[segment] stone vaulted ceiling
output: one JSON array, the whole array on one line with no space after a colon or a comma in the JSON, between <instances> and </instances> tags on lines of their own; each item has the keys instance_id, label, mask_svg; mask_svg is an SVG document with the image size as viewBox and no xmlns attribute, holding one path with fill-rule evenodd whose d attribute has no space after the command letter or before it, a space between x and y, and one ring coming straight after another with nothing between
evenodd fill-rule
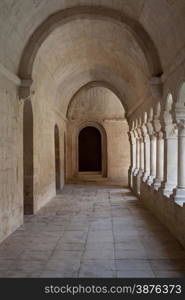
<instances>
[{"instance_id":1,"label":"stone vaulted ceiling","mask_svg":"<svg viewBox=\"0 0 185 300\"><path fill-rule=\"evenodd\" d=\"M75 93L83 86L90 82L101 82L115 92L120 98L127 112L133 109L139 101L151 97L151 80L158 78L169 71L173 62L180 57L184 49L185 33L184 29L185 21L185 0L179 0L98 0L13 0L1 0L0 5L0 42L5 46L0 54L0 60L6 68L18 75L23 80L32 79L37 98L41 97L66 114L68 104Z\"/></svg>"}]
</instances>

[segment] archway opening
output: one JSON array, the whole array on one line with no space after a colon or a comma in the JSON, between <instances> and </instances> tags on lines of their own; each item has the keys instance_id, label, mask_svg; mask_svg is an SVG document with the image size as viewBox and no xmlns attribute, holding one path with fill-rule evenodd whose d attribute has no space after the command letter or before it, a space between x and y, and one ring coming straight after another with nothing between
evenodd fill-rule
<instances>
[{"instance_id":1,"label":"archway opening","mask_svg":"<svg viewBox=\"0 0 185 300\"><path fill-rule=\"evenodd\" d=\"M102 152L101 139L101 135L100 131L96 128L91 126L89 126L84 128L80 131L79 138L79 172L102 172Z\"/></svg>"},{"instance_id":2,"label":"archway opening","mask_svg":"<svg viewBox=\"0 0 185 300\"><path fill-rule=\"evenodd\" d=\"M24 214L33 214L34 210L33 199L34 199L33 194L33 115L32 106L30 100L26 100L24 104L23 113L23 168L24 178L23 182L24 200Z\"/></svg>"},{"instance_id":3,"label":"archway opening","mask_svg":"<svg viewBox=\"0 0 185 300\"><path fill-rule=\"evenodd\" d=\"M59 133L59 129L57 125L55 125L54 139L55 145L55 179L56 189L56 193L60 191L61 189L61 180L60 175L61 177L60 166L60 144Z\"/></svg>"}]
</instances>

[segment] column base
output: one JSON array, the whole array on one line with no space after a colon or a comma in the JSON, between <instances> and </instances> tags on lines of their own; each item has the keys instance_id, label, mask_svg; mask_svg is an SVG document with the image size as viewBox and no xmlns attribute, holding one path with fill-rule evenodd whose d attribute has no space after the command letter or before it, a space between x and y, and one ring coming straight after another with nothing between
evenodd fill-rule
<instances>
[{"instance_id":1,"label":"column base","mask_svg":"<svg viewBox=\"0 0 185 300\"><path fill-rule=\"evenodd\" d=\"M174 188L173 194L171 196L177 204L181 205L182 207L185 202L185 189L183 188L176 188L175 190Z\"/></svg>"},{"instance_id":2,"label":"column base","mask_svg":"<svg viewBox=\"0 0 185 300\"><path fill-rule=\"evenodd\" d=\"M154 190L158 190L161 186L161 180L156 178L154 181L153 186Z\"/></svg>"},{"instance_id":3,"label":"column base","mask_svg":"<svg viewBox=\"0 0 185 300\"><path fill-rule=\"evenodd\" d=\"M138 175L139 171L139 169L135 169L133 172L133 175L136 176Z\"/></svg>"},{"instance_id":4,"label":"column base","mask_svg":"<svg viewBox=\"0 0 185 300\"><path fill-rule=\"evenodd\" d=\"M166 183L162 183L160 188L162 195L169 197L171 197L169 196L173 193L173 189L176 187L174 185Z\"/></svg>"},{"instance_id":5,"label":"column base","mask_svg":"<svg viewBox=\"0 0 185 300\"><path fill-rule=\"evenodd\" d=\"M139 170L139 171L137 175L141 178L142 177L144 173L143 170Z\"/></svg>"},{"instance_id":6,"label":"column base","mask_svg":"<svg viewBox=\"0 0 185 300\"><path fill-rule=\"evenodd\" d=\"M142 177L142 182L147 182L149 175L148 173L144 173Z\"/></svg>"},{"instance_id":7,"label":"column base","mask_svg":"<svg viewBox=\"0 0 185 300\"><path fill-rule=\"evenodd\" d=\"M150 175L148 178L147 183L150 187L153 183L154 179L154 177Z\"/></svg>"}]
</instances>

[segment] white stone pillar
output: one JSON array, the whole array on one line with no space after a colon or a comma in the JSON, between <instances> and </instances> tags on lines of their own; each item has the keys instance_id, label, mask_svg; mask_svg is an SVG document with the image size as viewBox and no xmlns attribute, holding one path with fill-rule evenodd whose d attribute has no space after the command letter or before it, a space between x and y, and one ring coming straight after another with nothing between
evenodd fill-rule
<instances>
[{"instance_id":1,"label":"white stone pillar","mask_svg":"<svg viewBox=\"0 0 185 300\"><path fill-rule=\"evenodd\" d=\"M150 174L150 140L149 136L147 132L147 130L144 126L143 128L143 133L144 149L144 167L143 182L146 182Z\"/></svg>"},{"instance_id":2,"label":"white stone pillar","mask_svg":"<svg viewBox=\"0 0 185 300\"><path fill-rule=\"evenodd\" d=\"M157 133L157 144L156 161L156 179L154 181L154 189L158 190L158 189L161 185L161 184L164 179L164 143L163 134L161 131Z\"/></svg>"},{"instance_id":3,"label":"white stone pillar","mask_svg":"<svg viewBox=\"0 0 185 300\"><path fill-rule=\"evenodd\" d=\"M173 195L174 200L181 205L183 205L184 202L185 204L185 120L181 120L181 121L178 125L178 175L177 188L174 190Z\"/></svg>"},{"instance_id":4,"label":"white stone pillar","mask_svg":"<svg viewBox=\"0 0 185 300\"><path fill-rule=\"evenodd\" d=\"M134 171L136 168L136 140L133 132L132 130L127 134L129 135L130 147L130 156L131 162L129 170L129 186L132 187L133 187L133 175Z\"/></svg>"},{"instance_id":5,"label":"white stone pillar","mask_svg":"<svg viewBox=\"0 0 185 300\"><path fill-rule=\"evenodd\" d=\"M153 133L150 137L150 175L147 181L148 185L151 185L153 182L156 176L156 137L154 131Z\"/></svg>"},{"instance_id":6,"label":"white stone pillar","mask_svg":"<svg viewBox=\"0 0 185 300\"><path fill-rule=\"evenodd\" d=\"M135 131L136 143L136 167L134 171L134 175L135 177L138 173L140 168L140 144L138 135Z\"/></svg>"},{"instance_id":7,"label":"white stone pillar","mask_svg":"<svg viewBox=\"0 0 185 300\"><path fill-rule=\"evenodd\" d=\"M137 129L138 137L138 155L137 160L138 158L138 163L137 168L139 168L139 171L137 172L136 179L136 186L137 194L140 194L141 180L142 175L143 177L144 167L144 145L142 136L141 131L141 129L139 128Z\"/></svg>"},{"instance_id":8,"label":"white stone pillar","mask_svg":"<svg viewBox=\"0 0 185 300\"><path fill-rule=\"evenodd\" d=\"M177 186L177 130L174 124L171 124L165 127L164 150L164 180L162 184L161 183L161 188L163 195L165 195L169 197L172 193L173 189Z\"/></svg>"},{"instance_id":9,"label":"white stone pillar","mask_svg":"<svg viewBox=\"0 0 185 300\"><path fill-rule=\"evenodd\" d=\"M144 145L143 138L140 138L140 171L142 174L143 176L144 168Z\"/></svg>"}]
</instances>

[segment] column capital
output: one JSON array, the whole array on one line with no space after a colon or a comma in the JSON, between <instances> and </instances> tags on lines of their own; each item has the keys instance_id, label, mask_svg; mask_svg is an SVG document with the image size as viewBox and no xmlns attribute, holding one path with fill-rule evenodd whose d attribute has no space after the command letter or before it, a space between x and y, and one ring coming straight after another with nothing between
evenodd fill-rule
<instances>
[{"instance_id":1,"label":"column capital","mask_svg":"<svg viewBox=\"0 0 185 300\"><path fill-rule=\"evenodd\" d=\"M148 136L149 136L147 126L148 125L144 124L141 126L142 135L145 140Z\"/></svg>"},{"instance_id":2,"label":"column capital","mask_svg":"<svg viewBox=\"0 0 185 300\"><path fill-rule=\"evenodd\" d=\"M148 122L146 125L147 127L149 136L152 136L154 133L154 128L152 122Z\"/></svg>"},{"instance_id":3,"label":"column capital","mask_svg":"<svg viewBox=\"0 0 185 300\"><path fill-rule=\"evenodd\" d=\"M34 81L30 78L26 79L22 79L21 82L19 89L19 100L23 100L22 101L32 98L30 97L35 94L35 90L33 82Z\"/></svg>"},{"instance_id":4,"label":"column capital","mask_svg":"<svg viewBox=\"0 0 185 300\"><path fill-rule=\"evenodd\" d=\"M137 130L138 134L138 138L140 142L143 142L143 134L141 126L140 128L139 126Z\"/></svg>"},{"instance_id":5,"label":"column capital","mask_svg":"<svg viewBox=\"0 0 185 300\"><path fill-rule=\"evenodd\" d=\"M163 131L159 131L158 133L157 131L157 138L159 139L163 139L164 138L164 134Z\"/></svg>"},{"instance_id":6,"label":"column capital","mask_svg":"<svg viewBox=\"0 0 185 300\"><path fill-rule=\"evenodd\" d=\"M153 120L153 127L156 133L160 132L162 127L161 124L161 123L160 119L156 118Z\"/></svg>"},{"instance_id":7,"label":"column capital","mask_svg":"<svg viewBox=\"0 0 185 300\"><path fill-rule=\"evenodd\" d=\"M178 135L184 137L185 135L185 119L181 119L177 121Z\"/></svg>"},{"instance_id":8,"label":"column capital","mask_svg":"<svg viewBox=\"0 0 185 300\"><path fill-rule=\"evenodd\" d=\"M165 137L168 139L176 139L178 135L178 129L177 124L170 124L166 126L165 127Z\"/></svg>"},{"instance_id":9,"label":"column capital","mask_svg":"<svg viewBox=\"0 0 185 300\"><path fill-rule=\"evenodd\" d=\"M134 132L134 130L130 130L128 133L130 141L132 145L135 144L136 144L136 138Z\"/></svg>"}]
</instances>

